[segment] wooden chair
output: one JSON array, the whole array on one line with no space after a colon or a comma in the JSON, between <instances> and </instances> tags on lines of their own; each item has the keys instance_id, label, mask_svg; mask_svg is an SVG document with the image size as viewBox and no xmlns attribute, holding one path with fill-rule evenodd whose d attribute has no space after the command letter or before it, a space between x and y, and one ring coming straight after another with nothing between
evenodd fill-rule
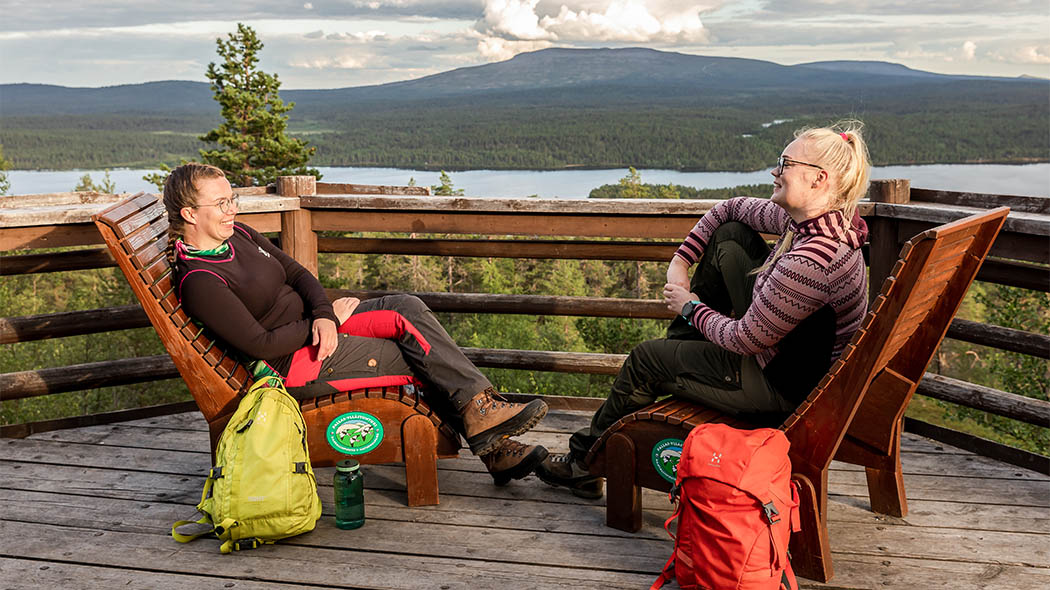
<instances>
[{"instance_id":1,"label":"wooden chair","mask_svg":"<svg viewBox=\"0 0 1050 590\"><path fill-rule=\"evenodd\" d=\"M170 266L165 256L167 219L163 205L154 194L139 193L94 215L93 219L107 246L120 267L209 425L213 454L219 436L238 404L239 396L251 383L251 376L244 366L228 354L221 343L213 341L183 311L174 293ZM344 392L300 401L308 432L308 445L314 466L329 466L349 456L331 447L326 436L330 423L350 412L362 412L376 418L383 425L383 438L377 447L354 458L365 464L405 462L409 506L438 504L436 459L459 456L460 440L458 434L432 411L421 397L419 389L410 385Z\"/></svg>"},{"instance_id":2,"label":"wooden chair","mask_svg":"<svg viewBox=\"0 0 1050 590\"><path fill-rule=\"evenodd\" d=\"M864 321L846 349L806 400L780 425L791 442L792 477L801 487L802 532L792 537L792 564L799 575L824 582L833 577L827 528L827 475L833 457L866 466L872 506L875 511L905 505L899 454L902 418L907 404L1010 210L1003 207L930 229L907 242ZM724 422L739 428L754 428L756 424L684 401L665 399L621 419L602 435L586 456L592 473L607 477L607 525L633 533L641 527L641 487L668 491L672 484L657 472L650 457L654 445L669 439L684 440L690 429L704 422ZM858 410L863 419L852 421Z\"/></svg>"}]
</instances>

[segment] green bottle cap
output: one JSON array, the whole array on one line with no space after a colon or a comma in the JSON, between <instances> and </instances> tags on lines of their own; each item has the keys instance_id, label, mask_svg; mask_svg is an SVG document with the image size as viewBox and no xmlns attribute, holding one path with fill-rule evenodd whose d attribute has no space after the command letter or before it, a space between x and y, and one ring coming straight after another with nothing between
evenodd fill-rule
<instances>
[{"instance_id":1,"label":"green bottle cap","mask_svg":"<svg viewBox=\"0 0 1050 590\"><path fill-rule=\"evenodd\" d=\"M360 465L358 461L352 459L348 459L337 462L336 467L337 471L350 472L358 471Z\"/></svg>"}]
</instances>

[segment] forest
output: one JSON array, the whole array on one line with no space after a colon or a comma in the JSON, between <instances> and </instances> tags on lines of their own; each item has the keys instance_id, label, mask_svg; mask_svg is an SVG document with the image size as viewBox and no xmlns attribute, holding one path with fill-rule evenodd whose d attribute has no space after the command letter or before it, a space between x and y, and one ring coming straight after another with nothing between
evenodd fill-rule
<instances>
[{"instance_id":1,"label":"forest","mask_svg":"<svg viewBox=\"0 0 1050 590\"><path fill-rule=\"evenodd\" d=\"M936 101L919 96L870 98L861 104L842 101L807 103L797 100L772 103L762 97L728 101L702 101L673 97L647 102L611 100L603 106L564 100L535 105L519 96L515 101L494 99L409 101L301 108L292 110L288 133L317 147L311 166L376 166L439 170L486 169L558 169L576 167L746 171L760 169L776 157L797 128L855 116L863 121L875 165L947 163L1011 163L1046 161L1050 152L1049 118L1045 91L1038 95L1010 95L997 102L994 96L938 96ZM219 122L216 114L131 114L3 115L0 142L14 169L151 168L194 157L202 144L197 138Z\"/></svg>"}]
</instances>

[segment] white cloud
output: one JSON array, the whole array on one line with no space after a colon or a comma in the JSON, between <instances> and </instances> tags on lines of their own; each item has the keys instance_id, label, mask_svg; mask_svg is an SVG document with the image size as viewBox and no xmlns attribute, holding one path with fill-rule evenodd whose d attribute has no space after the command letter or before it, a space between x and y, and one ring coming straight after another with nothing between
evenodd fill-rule
<instances>
[{"instance_id":1,"label":"white cloud","mask_svg":"<svg viewBox=\"0 0 1050 590\"><path fill-rule=\"evenodd\" d=\"M490 61L503 61L511 58L520 53L543 49L553 46L551 42L545 40L533 41L508 40L500 37L487 36L479 40L477 46L479 54L484 58Z\"/></svg>"},{"instance_id":2,"label":"white cloud","mask_svg":"<svg viewBox=\"0 0 1050 590\"><path fill-rule=\"evenodd\" d=\"M991 57L997 61L1018 64L1039 64L1043 65L1050 64L1050 44L1031 44L1002 50L992 53ZM1048 73L1044 70L1041 74L1046 77Z\"/></svg>"},{"instance_id":3,"label":"white cloud","mask_svg":"<svg viewBox=\"0 0 1050 590\"><path fill-rule=\"evenodd\" d=\"M663 0L577 0L570 2L543 2L539 0L485 0L484 16L478 22L477 29L487 35L514 41L553 41L570 42L593 41L614 41L634 43L687 41L700 42L708 38L700 17L700 12L711 9L712 3L686 3Z\"/></svg>"},{"instance_id":4,"label":"white cloud","mask_svg":"<svg viewBox=\"0 0 1050 590\"><path fill-rule=\"evenodd\" d=\"M290 61L288 65L295 68L316 69L360 69L366 67L367 60L359 56L341 55L332 56L318 57Z\"/></svg>"},{"instance_id":5,"label":"white cloud","mask_svg":"<svg viewBox=\"0 0 1050 590\"><path fill-rule=\"evenodd\" d=\"M974 61L977 45L972 41L968 40L963 43L962 49L962 53L963 59L970 61Z\"/></svg>"},{"instance_id":6,"label":"white cloud","mask_svg":"<svg viewBox=\"0 0 1050 590\"><path fill-rule=\"evenodd\" d=\"M303 8L306 10L312 10L313 8L313 4L309 2L307 2L303 4Z\"/></svg>"}]
</instances>

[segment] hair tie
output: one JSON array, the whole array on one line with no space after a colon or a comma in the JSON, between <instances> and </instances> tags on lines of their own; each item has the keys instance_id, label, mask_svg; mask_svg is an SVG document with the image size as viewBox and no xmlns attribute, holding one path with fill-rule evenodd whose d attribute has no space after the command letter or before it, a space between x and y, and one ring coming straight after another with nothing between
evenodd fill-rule
<instances>
[{"instance_id":1,"label":"hair tie","mask_svg":"<svg viewBox=\"0 0 1050 590\"><path fill-rule=\"evenodd\" d=\"M844 132L840 132L840 136L846 141L847 141L848 143L849 139L848 135Z\"/></svg>"}]
</instances>

